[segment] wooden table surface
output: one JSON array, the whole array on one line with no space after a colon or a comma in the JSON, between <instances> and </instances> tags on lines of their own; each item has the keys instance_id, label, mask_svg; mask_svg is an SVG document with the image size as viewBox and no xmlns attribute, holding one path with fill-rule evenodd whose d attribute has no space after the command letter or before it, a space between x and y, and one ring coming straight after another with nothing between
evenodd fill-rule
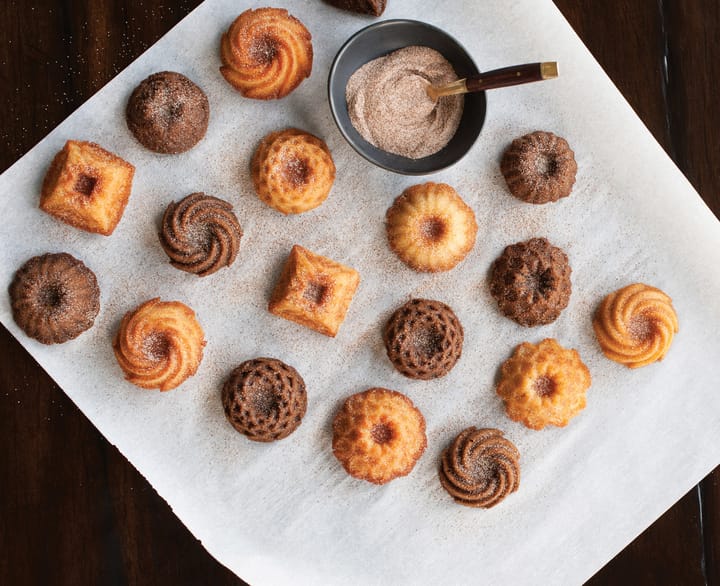
<instances>
[{"instance_id":1,"label":"wooden table surface","mask_svg":"<svg viewBox=\"0 0 720 586\"><path fill-rule=\"evenodd\" d=\"M138 472L111 446L4 328L0 331L0 584L137 584L214 585L245 584L210 557ZM716 86L720 77L720 1L708 0L555 0L557 5L651 131L715 213L720 216L720 108ZM198 1L128 0L0 1L0 143L0 171L7 168L189 12ZM699 484L591 579L591 584L720 584L720 467Z\"/></svg>"}]
</instances>

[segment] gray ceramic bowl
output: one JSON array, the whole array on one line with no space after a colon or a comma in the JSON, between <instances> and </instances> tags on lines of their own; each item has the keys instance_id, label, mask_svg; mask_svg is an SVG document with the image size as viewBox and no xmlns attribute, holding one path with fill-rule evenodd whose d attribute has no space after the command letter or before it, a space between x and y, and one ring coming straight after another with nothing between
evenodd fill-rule
<instances>
[{"instance_id":1,"label":"gray ceramic bowl","mask_svg":"<svg viewBox=\"0 0 720 586\"><path fill-rule=\"evenodd\" d=\"M420 159L412 159L385 152L367 142L353 127L348 114L345 91L350 76L365 63L398 49L413 45L427 46L440 52L453 66L460 78L479 73L471 57L459 42L437 27L419 21L407 20L386 20L371 25L354 34L340 49L331 67L328 82L328 96L332 113L339 130L352 147L367 160L387 170L406 175L425 175L439 171L456 163L469 151L479 135L484 122L486 110L486 100L484 92L466 94L463 115L458 130L447 146L436 154Z\"/></svg>"}]
</instances>

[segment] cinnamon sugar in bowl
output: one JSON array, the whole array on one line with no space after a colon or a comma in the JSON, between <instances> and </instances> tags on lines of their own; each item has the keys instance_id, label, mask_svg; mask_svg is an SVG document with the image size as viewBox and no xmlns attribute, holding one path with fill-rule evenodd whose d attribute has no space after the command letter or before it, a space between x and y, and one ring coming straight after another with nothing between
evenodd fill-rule
<instances>
[{"instance_id":1,"label":"cinnamon sugar in bowl","mask_svg":"<svg viewBox=\"0 0 720 586\"><path fill-rule=\"evenodd\" d=\"M470 55L458 41L437 27L419 21L407 20L386 20L369 26L355 33L339 50L331 67L328 82L328 95L332 114L341 133L355 151L372 163L392 172L408 175L425 175L437 172L456 163L470 150L480 133L484 122L486 110L486 100L484 91L465 95L461 119L457 130L444 148L433 154L420 158L410 158L382 150L366 140L352 124L346 99L346 89L351 76L359 69L371 61L403 48L415 46L428 47L437 51L448 61L461 79L479 72Z\"/></svg>"}]
</instances>

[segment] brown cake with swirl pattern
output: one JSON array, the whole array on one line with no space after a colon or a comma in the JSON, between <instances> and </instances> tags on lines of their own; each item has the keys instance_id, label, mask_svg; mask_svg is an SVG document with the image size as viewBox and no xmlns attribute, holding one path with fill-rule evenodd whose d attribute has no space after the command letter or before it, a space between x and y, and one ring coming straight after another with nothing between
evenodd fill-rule
<instances>
[{"instance_id":1,"label":"brown cake with swirl pattern","mask_svg":"<svg viewBox=\"0 0 720 586\"><path fill-rule=\"evenodd\" d=\"M222 401L225 415L236 430L254 441L267 442L283 439L292 433L299 426L306 411L307 403L305 382L295 369L281 361L273 358L256 358L242 363L234 369L222 388Z\"/></svg>"},{"instance_id":2,"label":"brown cake with swirl pattern","mask_svg":"<svg viewBox=\"0 0 720 586\"><path fill-rule=\"evenodd\" d=\"M247 9L239 15L221 39L221 57L223 65L220 70L225 79L245 97L265 100L282 98L294 90L311 72L313 59L312 36L302 23L285 9L271 8Z\"/></svg>"},{"instance_id":3,"label":"brown cake with swirl pattern","mask_svg":"<svg viewBox=\"0 0 720 586\"><path fill-rule=\"evenodd\" d=\"M534 238L527 241L514 244L505 248L504 252L493 264L491 269L490 292L497 302L501 312L521 325L529 327L548 324L554 322L568 305L572 288L570 279L571 271L566 254L560 248L553 246L546 238Z\"/></svg>"},{"instance_id":4,"label":"brown cake with swirl pattern","mask_svg":"<svg viewBox=\"0 0 720 586\"><path fill-rule=\"evenodd\" d=\"M193 310L181 302L175 301L163 302L158 297L145 302L124 315L113 342L113 348L116 358L128 381L139 387L164 391L174 389L195 373L202 359L205 343L204 334Z\"/></svg>"},{"instance_id":5,"label":"brown cake with swirl pattern","mask_svg":"<svg viewBox=\"0 0 720 586\"><path fill-rule=\"evenodd\" d=\"M14 319L18 326L29 336L44 344L62 343L75 338L92 326L100 308L100 293L95 275L83 262L66 253L48 253L30 259L17 271L9 287L10 300Z\"/></svg>"},{"instance_id":6,"label":"brown cake with swirl pattern","mask_svg":"<svg viewBox=\"0 0 720 586\"><path fill-rule=\"evenodd\" d=\"M492 508L518 489L520 480L519 452L514 444L503 436L503 432L496 429L481 429L470 427L461 432L442 454L439 475L441 484L457 503L470 507Z\"/></svg>"},{"instance_id":7,"label":"brown cake with swirl pattern","mask_svg":"<svg viewBox=\"0 0 720 586\"><path fill-rule=\"evenodd\" d=\"M448 305L438 301L422 299L412 299L394 312L384 328L383 337L388 357L398 371L409 378L427 380L444 376L452 369L461 356L464 337L463 329L456 315Z\"/></svg>"},{"instance_id":8,"label":"brown cake with swirl pattern","mask_svg":"<svg viewBox=\"0 0 720 586\"><path fill-rule=\"evenodd\" d=\"M172 265L178 269L204 277L232 264L238 253L242 231L240 224L229 203L221 199L201 193L193 193L180 201L170 203L163 216L159 236L162 247L168 256Z\"/></svg>"}]
</instances>

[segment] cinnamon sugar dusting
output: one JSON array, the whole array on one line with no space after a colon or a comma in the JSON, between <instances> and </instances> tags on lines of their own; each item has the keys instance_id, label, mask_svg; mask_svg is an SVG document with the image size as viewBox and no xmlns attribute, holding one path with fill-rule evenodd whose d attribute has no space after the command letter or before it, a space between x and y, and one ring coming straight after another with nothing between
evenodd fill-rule
<instances>
[{"instance_id":1,"label":"cinnamon sugar dusting","mask_svg":"<svg viewBox=\"0 0 720 586\"><path fill-rule=\"evenodd\" d=\"M631 336L635 339L642 342L652 337L655 330L655 325L653 319L644 314L640 314L632 317L628 325L628 330Z\"/></svg>"},{"instance_id":2,"label":"cinnamon sugar dusting","mask_svg":"<svg viewBox=\"0 0 720 586\"><path fill-rule=\"evenodd\" d=\"M370 432L372 438L376 443L381 445L389 443L395 435L393 430L391 426L387 423L378 423L373 426Z\"/></svg>"},{"instance_id":3,"label":"cinnamon sugar dusting","mask_svg":"<svg viewBox=\"0 0 720 586\"><path fill-rule=\"evenodd\" d=\"M283 178L294 187L299 187L307 183L310 175L310 170L305 159L293 157L285 161L282 167Z\"/></svg>"},{"instance_id":4,"label":"cinnamon sugar dusting","mask_svg":"<svg viewBox=\"0 0 720 586\"><path fill-rule=\"evenodd\" d=\"M432 216L430 217L424 218L420 225L420 232L424 240L431 242L436 242L440 240L445 236L447 229L447 224L443 219L436 216Z\"/></svg>"},{"instance_id":5,"label":"cinnamon sugar dusting","mask_svg":"<svg viewBox=\"0 0 720 586\"><path fill-rule=\"evenodd\" d=\"M169 354L170 343L166 335L161 332L152 332L143 339L142 350L145 356L152 360L162 360Z\"/></svg>"},{"instance_id":6,"label":"cinnamon sugar dusting","mask_svg":"<svg viewBox=\"0 0 720 586\"><path fill-rule=\"evenodd\" d=\"M256 62L260 64L269 64L274 60L278 52L278 43L277 39L269 34L266 34L252 38L249 50L250 57Z\"/></svg>"},{"instance_id":7,"label":"cinnamon sugar dusting","mask_svg":"<svg viewBox=\"0 0 720 586\"><path fill-rule=\"evenodd\" d=\"M551 378L546 376L543 376L536 378L533 384L533 389L536 394L541 398L548 397L554 394L556 390L556 385L555 381Z\"/></svg>"},{"instance_id":8,"label":"cinnamon sugar dusting","mask_svg":"<svg viewBox=\"0 0 720 586\"><path fill-rule=\"evenodd\" d=\"M426 93L427 84L442 85L459 79L452 66L439 52L428 47L410 46L401 49L367 63L352 74L346 88L348 112L353 127L371 144L387 152L414 159L427 157L443 149L453 137L459 125L464 105L464 97L459 95L443 97L435 102Z\"/></svg>"}]
</instances>

